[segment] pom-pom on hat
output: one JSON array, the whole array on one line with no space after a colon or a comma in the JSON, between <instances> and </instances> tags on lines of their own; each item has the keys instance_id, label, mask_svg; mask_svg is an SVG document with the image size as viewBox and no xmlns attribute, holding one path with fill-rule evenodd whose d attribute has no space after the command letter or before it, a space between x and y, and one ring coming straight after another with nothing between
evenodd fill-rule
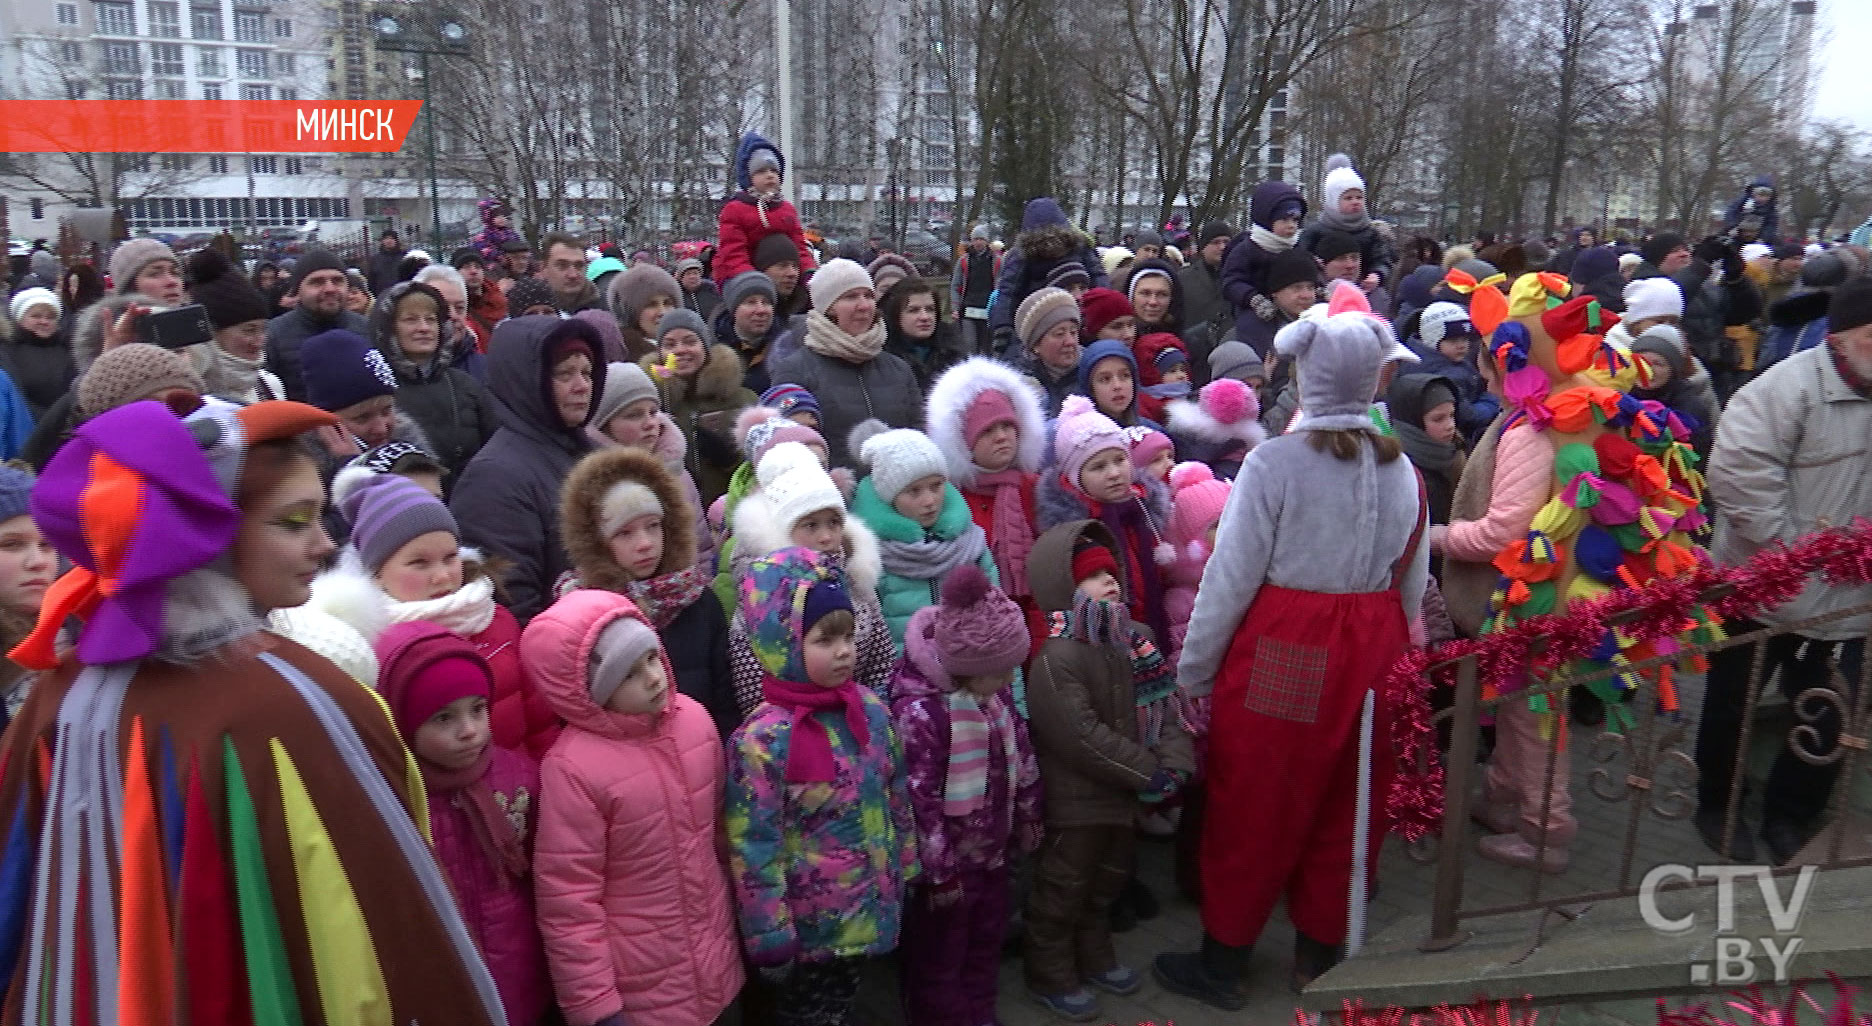
<instances>
[{"instance_id":1,"label":"pom-pom on hat","mask_svg":"<svg viewBox=\"0 0 1872 1026\"><path fill-rule=\"evenodd\" d=\"M88 420L52 458L33 490L30 512L50 543L75 566L47 590L36 629L9 655L28 669L48 669L58 664L55 638L71 616L82 620L76 653L83 663L93 665L143 658L158 648L168 582L219 558L233 541L241 518L192 429L159 403L137 401Z\"/></svg>"},{"instance_id":2,"label":"pom-pom on hat","mask_svg":"<svg viewBox=\"0 0 1872 1026\"><path fill-rule=\"evenodd\" d=\"M188 259L186 270L188 294L192 301L202 306L211 324L218 330L257 320L264 321L270 316L270 304L248 278L237 270L225 255L213 247L204 247Z\"/></svg>"},{"instance_id":3,"label":"pom-pom on hat","mask_svg":"<svg viewBox=\"0 0 1872 1026\"><path fill-rule=\"evenodd\" d=\"M398 386L394 373L380 352L364 337L346 329L333 329L308 338L300 348L307 403L334 413L375 397L395 395Z\"/></svg>"},{"instance_id":4,"label":"pom-pom on hat","mask_svg":"<svg viewBox=\"0 0 1872 1026\"><path fill-rule=\"evenodd\" d=\"M1122 428L1095 408L1091 399L1073 394L1065 399L1055 426L1054 445L1062 480L1076 490L1080 487L1079 478L1084 466L1099 452L1114 448L1129 452L1129 442Z\"/></svg>"},{"instance_id":5,"label":"pom-pom on hat","mask_svg":"<svg viewBox=\"0 0 1872 1026\"><path fill-rule=\"evenodd\" d=\"M931 616L939 663L953 677L971 677L1003 673L1025 663L1030 647L1030 637L1025 618L1018 604L992 584L980 567L967 563L950 572L943 580L940 604L918 614Z\"/></svg>"},{"instance_id":6,"label":"pom-pom on hat","mask_svg":"<svg viewBox=\"0 0 1872 1026\"><path fill-rule=\"evenodd\" d=\"M1218 480L1207 465L1195 462L1183 462L1173 468L1169 480L1173 498L1173 506L1169 527L1169 540L1182 553L1194 544L1206 547L1207 531L1219 522L1231 491L1230 482Z\"/></svg>"},{"instance_id":7,"label":"pom-pom on hat","mask_svg":"<svg viewBox=\"0 0 1872 1026\"><path fill-rule=\"evenodd\" d=\"M340 507L351 525L351 541L367 570L375 574L403 545L425 534L441 531L460 539L460 530L446 505L410 479L392 474L380 474L359 484L346 495Z\"/></svg>"},{"instance_id":8,"label":"pom-pom on hat","mask_svg":"<svg viewBox=\"0 0 1872 1026\"><path fill-rule=\"evenodd\" d=\"M922 432L910 429L891 429L881 421L866 420L855 427L849 437L849 446L858 456L879 498L889 505L906 487L931 475L947 479L948 467L943 455L934 442Z\"/></svg>"},{"instance_id":9,"label":"pom-pom on hat","mask_svg":"<svg viewBox=\"0 0 1872 1026\"><path fill-rule=\"evenodd\" d=\"M827 262L813 273L808 283L808 289L813 309L823 316L829 317L832 305L842 296L855 289L872 289L875 285L864 267L856 262L845 258L836 258Z\"/></svg>"},{"instance_id":10,"label":"pom-pom on hat","mask_svg":"<svg viewBox=\"0 0 1872 1026\"><path fill-rule=\"evenodd\" d=\"M1179 400L1168 404L1169 426L1175 431L1188 433L1203 440L1217 443L1233 441L1253 446L1265 440L1265 430L1259 422L1260 406L1255 390L1235 378L1223 377L1212 381L1200 390L1195 401Z\"/></svg>"}]
</instances>

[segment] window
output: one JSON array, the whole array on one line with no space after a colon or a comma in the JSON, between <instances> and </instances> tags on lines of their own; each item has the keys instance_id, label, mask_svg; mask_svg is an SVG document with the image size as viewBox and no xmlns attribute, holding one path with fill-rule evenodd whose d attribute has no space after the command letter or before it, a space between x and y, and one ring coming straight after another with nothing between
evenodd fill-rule
<instances>
[{"instance_id":1,"label":"window","mask_svg":"<svg viewBox=\"0 0 1872 1026\"><path fill-rule=\"evenodd\" d=\"M96 7L98 30L101 34L116 35L136 35L133 4L125 2L97 2Z\"/></svg>"},{"instance_id":2,"label":"window","mask_svg":"<svg viewBox=\"0 0 1872 1026\"><path fill-rule=\"evenodd\" d=\"M211 174L223 175L228 173L228 157L220 154L213 154L208 157L209 170Z\"/></svg>"},{"instance_id":3,"label":"window","mask_svg":"<svg viewBox=\"0 0 1872 1026\"><path fill-rule=\"evenodd\" d=\"M152 72L158 76L182 77L185 73L183 49L180 44L166 43L151 44Z\"/></svg>"},{"instance_id":4,"label":"window","mask_svg":"<svg viewBox=\"0 0 1872 1026\"><path fill-rule=\"evenodd\" d=\"M265 79L269 77L269 68L268 53L263 50L242 49L236 51L236 65L240 77L244 79Z\"/></svg>"},{"instance_id":5,"label":"window","mask_svg":"<svg viewBox=\"0 0 1872 1026\"><path fill-rule=\"evenodd\" d=\"M44 215L44 206L43 199L38 197L32 197L30 201L31 218L35 220L43 219Z\"/></svg>"},{"instance_id":6,"label":"window","mask_svg":"<svg viewBox=\"0 0 1872 1026\"><path fill-rule=\"evenodd\" d=\"M137 80L110 80L106 83L108 99L117 100L141 99L141 82Z\"/></svg>"},{"instance_id":7,"label":"window","mask_svg":"<svg viewBox=\"0 0 1872 1026\"><path fill-rule=\"evenodd\" d=\"M84 57L83 43L67 41L58 44L57 49L58 60L64 65L78 65L83 63Z\"/></svg>"},{"instance_id":8,"label":"window","mask_svg":"<svg viewBox=\"0 0 1872 1026\"><path fill-rule=\"evenodd\" d=\"M283 159L282 175L295 176L304 174L302 159L295 156L288 156Z\"/></svg>"},{"instance_id":9,"label":"window","mask_svg":"<svg viewBox=\"0 0 1872 1026\"><path fill-rule=\"evenodd\" d=\"M223 92L220 83L204 83L202 87L204 100L219 100L223 99Z\"/></svg>"},{"instance_id":10,"label":"window","mask_svg":"<svg viewBox=\"0 0 1872 1026\"><path fill-rule=\"evenodd\" d=\"M161 155L160 166L164 171L175 172L185 172L191 170L192 156L188 154L176 154L172 153Z\"/></svg>"},{"instance_id":11,"label":"window","mask_svg":"<svg viewBox=\"0 0 1872 1026\"><path fill-rule=\"evenodd\" d=\"M187 98L186 83L179 79L156 79L155 84L156 98L166 100L181 100Z\"/></svg>"},{"instance_id":12,"label":"window","mask_svg":"<svg viewBox=\"0 0 1872 1026\"><path fill-rule=\"evenodd\" d=\"M264 101L272 99L272 87L267 85L243 84L241 88L241 99L249 101Z\"/></svg>"},{"instance_id":13,"label":"window","mask_svg":"<svg viewBox=\"0 0 1872 1026\"><path fill-rule=\"evenodd\" d=\"M236 11L234 15L235 33L236 42L261 43L267 42L266 29L266 18L264 14L248 11Z\"/></svg>"},{"instance_id":14,"label":"window","mask_svg":"<svg viewBox=\"0 0 1872 1026\"><path fill-rule=\"evenodd\" d=\"M270 175L278 173L278 158L271 155L256 155L248 157L249 172L256 175L263 174Z\"/></svg>"},{"instance_id":15,"label":"window","mask_svg":"<svg viewBox=\"0 0 1872 1026\"><path fill-rule=\"evenodd\" d=\"M192 35L194 39L217 40L224 38L221 13L218 8L196 7L191 10Z\"/></svg>"},{"instance_id":16,"label":"window","mask_svg":"<svg viewBox=\"0 0 1872 1026\"><path fill-rule=\"evenodd\" d=\"M278 53L273 55L273 65L274 73L279 76L291 76L297 73L295 55L290 53Z\"/></svg>"},{"instance_id":17,"label":"window","mask_svg":"<svg viewBox=\"0 0 1872 1026\"><path fill-rule=\"evenodd\" d=\"M150 35L159 38L181 38L180 14L178 4L172 0L153 0L149 3Z\"/></svg>"},{"instance_id":18,"label":"window","mask_svg":"<svg viewBox=\"0 0 1872 1026\"><path fill-rule=\"evenodd\" d=\"M201 47L198 51L198 77L205 78L222 78L226 74L222 56L222 49L215 47Z\"/></svg>"},{"instance_id":19,"label":"window","mask_svg":"<svg viewBox=\"0 0 1872 1026\"><path fill-rule=\"evenodd\" d=\"M65 91L68 99L84 99L87 92L87 85L84 81L68 80L65 83Z\"/></svg>"},{"instance_id":20,"label":"window","mask_svg":"<svg viewBox=\"0 0 1872 1026\"><path fill-rule=\"evenodd\" d=\"M278 99L286 101L295 101L298 99L297 94L297 88L283 87L278 90Z\"/></svg>"},{"instance_id":21,"label":"window","mask_svg":"<svg viewBox=\"0 0 1872 1026\"><path fill-rule=\"evenodd\" d=\"M62 26L75 26L79 24L78 9L76 3L58 3L56 9L57 23Z\"/></svg>"},{"instance_id":22,"label":"window","mask_svg":"<svg viewBox=\"0 0 1872 1026\"><path fill-rule=\"evenodd\" d=\"M104 70L106 74L117 75L133 75L141 73L137 56L137 45L133 43L114 43L104 44Z\"/></svg>"},{"instance_id":23,"label":"window","mask_svg":"<svg viewBox=\"0 0 1872 1026\"><path fill-rule=\"evenodd\" d=\"M277 38L285 39L292 37L292 21L287 18L275 18L273 21L273 35Z\"/></svg>"}]
</instances>

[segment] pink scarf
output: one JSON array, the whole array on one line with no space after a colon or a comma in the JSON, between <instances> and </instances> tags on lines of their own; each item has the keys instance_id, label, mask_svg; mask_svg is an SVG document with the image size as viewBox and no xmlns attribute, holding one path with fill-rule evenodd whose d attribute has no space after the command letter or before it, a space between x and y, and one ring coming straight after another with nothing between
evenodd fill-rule
<instances>
[{"instance_id":1,"label":"pink scarf","mask_svg":"<svg viewBox=\"0 0 1872 1026\"><path fill-rule=\"evenodd\" d=\"M1017 599L1029 597L1031 593L1026 568L1035 540L1024 497L1027 476L1019 469L1010 467L999 472L978 472L974 489L979 492L993 491L994 500L990 531L990 549L999 572L1004 593Z\"/></svg>"},{"instance_id":2,"label":"pink scarf","mask_svg":"<svg viewBox=\"0 0 1872 1026\"><path fill-rule=\"evenodd\" d=\"M863 749L869 740L862 698L855 680L848 680L838 688L826 688L810 683L783 681L771 675L763 675L762 699L787 711L793 722L786 771L786 782L792 783L831 782L837 778L829 732L823 722L809 714L816 711L843 708L848 729L852 732L856 748Z\"/></svg>"},{"instance_id":3,"label":"pink scarf","mask_svg":"<svg viewBox=\"0 0 1872 1026\"><path fill-rule=\"evenodd\" d=\"M475 765L459 770L446 770L419 758L417 762L431 801L451 801L458 795L478 840L489 859L518 880L528 876L528 862L524 842L486 783L486 775L491 765L494 746L490 744Z\"/></svg>"}]
</instances>

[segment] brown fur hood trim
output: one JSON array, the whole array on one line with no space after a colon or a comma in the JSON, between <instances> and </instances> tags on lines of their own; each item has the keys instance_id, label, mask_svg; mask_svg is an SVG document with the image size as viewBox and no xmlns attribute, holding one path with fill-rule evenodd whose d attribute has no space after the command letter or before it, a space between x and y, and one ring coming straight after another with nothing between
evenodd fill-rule
<instances>
[{"instance_id":1,"label":"brown fur hood trim","mask_svg":"<svg viewBox=\"0 0 1872 1026\"><path fill-rule=\"evenodd\" d=\"M732 398L741 387L745 371L739 357L733 349L721 344L710 345L708 358L691 383L674 377L663 377L659 373L663 357L655 352L640 359L639 364L651 377L658 389L662 408L667 411L675 405L690 401L719 401Z\"/></svg>"},{"instance_id":2,"label":"brown fur hood trim","mask_svg":"<svg viewBox=\"0 0 1872 1026\"><path fill-rule=\"evenodd\" d=\"M688 568L695 561L697 515L679 482L656 455L636 448L612 447L588 454L570 471L561 491L561 537L583 587L622 592L631 581L611 556L606 539L600 535L599 515L604 496L614 485L627 480L643 484L655 495L664 508L664 554L656 572L658 577Z\"/></svg>"}]
</instances>

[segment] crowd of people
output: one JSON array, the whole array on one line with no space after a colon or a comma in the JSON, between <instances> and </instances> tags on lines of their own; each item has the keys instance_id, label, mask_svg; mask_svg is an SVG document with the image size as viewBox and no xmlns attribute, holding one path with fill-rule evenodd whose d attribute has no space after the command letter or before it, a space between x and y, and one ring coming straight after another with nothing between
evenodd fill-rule
<instances>
[{"instance_id":1,"label":"crowd of people","mask_svg":"<svg viewBox=\"0 0 1872 1026\"><path fill-rule=\"evenodd\" d=\"M1404 238L1373 212L1352 163L1334 158L1315 191L1271 181L1254 189L1244 232L1220 221L1099 250L1052 198L1035 198L1006 248L978 227L945 284L896 255L818 253L782 193L784 155L749 135L711 252L671 267L553 232L529 243L494 199L473 242L439 263L389 237L363 269L318 249L249 276L212 248L183 260L153 238L118 244L105 269L42 267L12 295L1 356L0 582L8 729L0 753L0 968L6 1021L219 1021L702 1026L715 1021L846 1024L867 963L895 951L906 1021L921 1026L995 1024L1001 952L1017 936L1028 996L1073 1022L1144 986L1112 941L1165 901L1134 873L1139 836L1175 843L1178 893L1201 906L1203 934L1146 966L1161 986L1227 1010L1243 1007L1246 959L1279 902L1296 928L1290 984L1300 988L1342 958L1403 783L1390 725L1426 696L1384 693L1378 681L1410 647L1498 631L1571 602L1727 561L1872 512L1872 253L1780 239L1770 184L1752 182L1721 232L1696 241L1662 230L1637 244ZM1480 854L1534 872L1564 872L1576 831L1565 773L1545 773L1559 718L1620 722L1637 680L1629 673L1561 702L1505 697L1495 718ZM1751 830L1722 834L1754 645L1712 658L1697 742L1703 838L1740 862L1755 859ZM1858 672L1865 616L1761 642L1789 694ZM1834 771L1782 755L1759 837L1784 862L1820 828ZM1817 585L1758 624L1694 619L1678 642L1844 610L1872 595ZM199 305L213 338L167 349L145 327L156 313ZM1672 649L1608 633L1598 658L1634 663Z\"/></svg>"}]
</instances>

